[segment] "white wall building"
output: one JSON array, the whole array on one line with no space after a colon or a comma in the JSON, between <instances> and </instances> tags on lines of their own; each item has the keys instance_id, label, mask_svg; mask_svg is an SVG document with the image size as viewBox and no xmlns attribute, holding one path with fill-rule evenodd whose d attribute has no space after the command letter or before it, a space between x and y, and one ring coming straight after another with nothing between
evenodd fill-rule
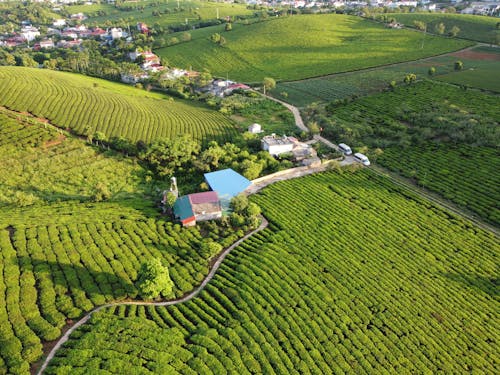
<instances>
[{"instance_id":1,"label":"white wall building","mask_svg":"<svg viewBox=\"0 0 500 375\"><path fill-rule=\"evenodd\" d=\"M277 137L273 133L272 135L263 137L261 141L262 149L269 152L273 156L279 155L285 153L292 152L294 145L297 140L294 138L285 136L281 137Z\"/></svg>"}]
</instances>

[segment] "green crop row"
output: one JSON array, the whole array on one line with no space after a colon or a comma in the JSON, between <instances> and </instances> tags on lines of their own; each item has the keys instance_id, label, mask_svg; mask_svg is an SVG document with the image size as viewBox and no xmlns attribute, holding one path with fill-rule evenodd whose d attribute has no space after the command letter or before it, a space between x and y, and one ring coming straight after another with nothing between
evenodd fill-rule
<instances>
[{"instance_id":1,"label":"green crop row","mask_svg":"<svg viewBox=\"0 0 500 375\"><path fill-rule=\"evenodd\" d=\"M326 15L304 15L280 18L248 25L236 24L231 32L225 32L223 25L192 31L192 41L156 50L158 54L167 58L173 65L200 70L207 68L214 74L236 80L248 82L261 82L264 77L272 77L278 80L294 80L334 73L355 70L398 62L413 60L460 49L471 44L465 41L428 36L422 48L422 37L421 33L405 30L390 30L377 23L357 17L342 15L328 14ZM227 42L223 47L215 44L209 39L212 33L221 33Z\"/></svg>"},{"instance_id":2,"label":"green crop row","mask_svg":"<svg viewBox=\"0 0 500 375\"><path fill-rule=\"evenodd\" d=\"M467 207L485 219L498 225L498 182L500 133L498 121L500 114L499 97L472 90L465 90L451 85L427 81L408 86L403 86L391 91L362 98L346 104L335 102L327 105L327 114L311 115L325 129L324 134L337 142L343 142L358 148L368 147L372 157L383 165L408 177L417 179L417 183L430 189L458 204Z\"/></svg>"},{"instance_id":3,"label":"green crop row","mask_svg":"<svg viewBox=\"0 0 500 375\"><path fill-rule=\"evenodd\" d=\"M497 238L393 185L389 180L365 170L356 172L328 173L273 184L254 198L270 221L270 227L246 240L226 258L214 278L197 298L189 302L165 308L122 306L108 309L94 316L89 324L77 330L49 366L46 374L81 373L100 368L118 374L123 363L130 363L127 373L136 374L160 372L235 374L268 373L290 374L309 373L429 373L494 372L500 360L500 353L496 343L500 336L494 280L498 277L497 261L500 245ZM129 328L144 327L148 334ZM160 345L161 340L171 340L171 345Z\"/></svg>"},{"instance_id":4,"label":"green crop row","mask_svg":"<svg viewBox=\"0 0 500 375\"><path fill-rule=\"evenodd\" d=\"M0 67L0 82L2 89L0 104L13 110L31 113L38 117L48 119L54 124L63 129L68 128L81 135L91 135L99 131L107 137L124 137L132 141L142 140L148 142L160 138L168 138L181 134L188 133L198 140L229 140L236 131L231 122L221 114L200 104L170 98L164 95L142 91L128 86L73 74L52 71L15 67Z\"/></svg>"}]
</instances>

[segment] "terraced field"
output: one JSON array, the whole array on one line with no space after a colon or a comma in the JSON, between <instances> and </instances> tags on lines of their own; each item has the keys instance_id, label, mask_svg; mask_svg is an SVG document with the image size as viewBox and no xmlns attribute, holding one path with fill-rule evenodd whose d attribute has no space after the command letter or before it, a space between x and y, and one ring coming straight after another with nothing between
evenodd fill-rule
<instances>
[{"instance_id":1,"label":"terraced field","mask_svg":"<svg viewBox=\"0 0 500 375\"><path fill-rule=\"evenodd\" d=\"M386 16L393 17L399 22L409 27L413 27L413 21L421 21L426 23L428 32L433 33L437 24L442 23L446 26L445 34L454 26L459 27L460 31L456 37L469 39L486 43L495 43L497 31L496 26L498 19L493 17L457 14L435 13L393 13Z\"/></svg>"},{"instance_id":2,"label":"terraced field","mask_svg":"<svg viewBox=\"0 0 500 375\"><path fill-rule=\"evenodd\" d=\"M120 9L111 4L73 5L67 8L72 14L82 12L89 17L83 22L88 25L98 25L105 26L109 24L132 24L135 22L144 22L151 27L155 24L165 27L171 25L176 25L185 24L187 19L188 24L202 22L208 20L223 19L240 15L246 16L251 15L256 11L248 9L244 4L229 3L206 1L184 1L156 2L154 6L151 1L141 1L125 4L122 8L130 7L130 10ZM162 13L159 15L153 15L154 11ZM106 14L99 16L99 12ZM176 8L179 3L180 9Z\"/></svg>"},{"instance_id":3,"label":"terraced field","mask_svg":"<svg viewBox=\"0 0 500 375\"><path fill-rule=\"evenodd\" d=\"M404 77L408 74L416 74L418 79L429 78L457 84L496 92L500 92L500 80L492 79L500 68L500 49L481 46L472 49L422 60L373 69L352 72L305 80L278 83L276 89L272 91L273 96L299 107L304 107L314 102L323 102L369 95L386 89L393 80L398 84L403 84ZM459 60L463 62L464 68L460 71L454 70L454 63ZM428 72L432 66L435 70L434 76L429 76Z\"/></svg>"},{"instance_id":4,"label":"terraced field","mask_svg":"<svg viewBox=\"0 0 500 375\"><path fill-rule=\"evenodd\" d=\"M171 298L178 297L193 289L208 273L209 258L213 255L199 249L210 232L210 239L227 246L239 237L231 231L219 232L218 228L200 227L185 229L158 216L152 197L137 177L142 172L140 167L111 153L100 154L79 140L59 138L59 133L33 120L0 114L0 184L1 188L0 243L0 374L28 374L32 363L38 360L42 354L42 343L58 339L64 326L94 307L106 302L134 298L138 295L134 284L141 263L152 258L158 258L169 267L170 276L175 284ZM96 181L107 186L113 198L104 202L88 202Z\"/></svg>"},{"instance_id":5,"label":"terraced field","mask_svg":"<svg viewBox=\"0 0 500 375\"><path fill-rule=\"evenodd\" d=\"M255 198L271 222L270 227L246 241L227 257L216 276L196 299L184 304L163 308L132 306L111 308L95 315L88 324L76 331L48 368L47 374L98 372L127 373L242 374L261 373L297 374L302 373L460 373L464 372L494 373L499 363L499 328L497 291L499 244L498 239L396 187L388 180L364 170L353 173L327 173L279 183L267 188Z\"/></svg>"},{"instance_id":6,"label":"terraced field","mask_svg":"<svg viewBox=\"0 0 500 375\"><path fill-rule=\"evenodd\" d=\"M129 86L73 74L46 70L15 67L0 67L0 85L2 89L0 96L0 104L13 110L31 113L38 117L49 119L54 124L62 128L68 128L79 134L85 135L93 134L97 131L104 133L106 137L121 136L133 141L143 140L147 142L164 137L168 138L180 134L189 133L196 139L202 141L213 139L222 141L231 139L236 132L233 123L221 114L200 104L171 98L165 95L137 89Z\"/></svg>"},{"instance_id":7,"label":"terraced field","mask_svg":"<svg viewBox=\"0 0 500 375\"><path fill-rule=\"evenodd\" d=\"M500 164L499 152L500 138L498 119L500 119L500 98L496 95L489 95L473 90L464 90L451 85L427 81L411 86L399 87L395 90L362 98L346 105L331 105L329 117L318 116L318 120L325 129L324 134L337 142L345 142L358 149L364 146L370 147L369 152L378 163L415 180L417 184L424 186L440 194L446 198L475 212L483 218L497 225L500 225L500 197L498 187Z\"/></svg>"},{"instance_id":8,"label":"terraced field","mask_svg":"<svg viewBox=\"0 0 500 375\"><path fill-rule=\"evenodd\" d=\"M422 33L405 30L390 30L377 23L357 17L342 15L328 14L326 15L305 15L281 18L247 25L235 24L231 32L225 32L223 25L192 31L192 41L156 50L158 54L165 57L174 65L182 67L192 67L199 70L207 68L214 74L225 77L227 73L230 79L248 82L261 82L264 77L269 76L279 80L293 80L339 72L349 71L396 62L406 61L461 49L471 44L465 41L431 36L425 36L425 42L422 49ZM210 40L212 33L220 33L226 40L226 44L222 46L217 45Z\"/></svg>"}]
</instances>

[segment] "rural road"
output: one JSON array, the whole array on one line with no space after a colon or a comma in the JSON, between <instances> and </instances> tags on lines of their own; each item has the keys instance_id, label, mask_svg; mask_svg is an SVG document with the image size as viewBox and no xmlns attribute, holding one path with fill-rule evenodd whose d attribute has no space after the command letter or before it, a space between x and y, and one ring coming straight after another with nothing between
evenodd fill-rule
<instances>
[{"instance_id":1,"label":"rural road","mask_svg":"<svg viewBox=\"0 0 500 375\"><path fill-rule=\"evenodd\" d=\"M68 339L73 332L88 321L93 314L106 308L115 306L126 305L164 306L170 306L186 302L192 299L199 294L212 279L215 275L223 260L230 252L244 241L256 233L261 231L268 226L268 222L266 218L262 216L262 221L259 227L247 234L220 253L208 274L197 288L184 296L178 299L161 302L130 301L105 304L95 308L89 312L70 328L65 333L57 342L45 359L36 374L43 374L48 365L55 355L55 354Z\"/></svg>"}]
</instances>

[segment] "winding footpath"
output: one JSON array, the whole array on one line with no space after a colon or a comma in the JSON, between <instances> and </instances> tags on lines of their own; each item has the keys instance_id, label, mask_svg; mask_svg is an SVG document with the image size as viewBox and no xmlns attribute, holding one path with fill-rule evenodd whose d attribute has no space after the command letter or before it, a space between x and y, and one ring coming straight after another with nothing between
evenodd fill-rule
<instances>
[{"instance_id":1,"label":"winding footpath","mask_svg":"<svg viewBox=\"0 0 500 375\"><path fill-rule=\"evenodd\" d=\"M208 274L197 288L180 298L172 300L160 302L155 302L133 301L110 303L97 307L90 311L66 331L64 335L60 338L44 360L37 372L38 375L43 374L43 373L48 365L62 345L67 342L71 334L77 329L88 321L93 314L106 308L115 306L126 305L163 306L171 306L189 301L198 295L212 279L225 258L230 252L244 241L256 233L261 231L267 227L269 223L265 217L261 216L262 221L259 227L247 234L220 253Z\"/></svg>"}]
</instances>

